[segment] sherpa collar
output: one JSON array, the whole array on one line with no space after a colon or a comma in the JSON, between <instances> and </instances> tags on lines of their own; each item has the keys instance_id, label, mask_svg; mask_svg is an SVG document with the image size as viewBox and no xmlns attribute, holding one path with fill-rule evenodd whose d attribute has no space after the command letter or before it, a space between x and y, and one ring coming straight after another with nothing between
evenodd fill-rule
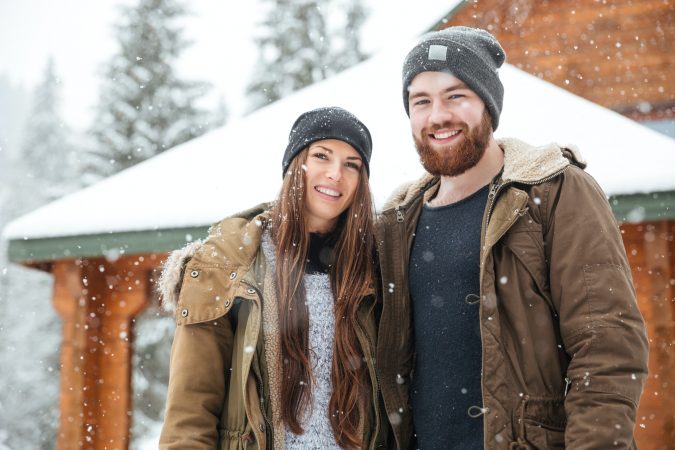
<instances>
[{"instance_id":1,"label":"sherpa collar","mask_svg":"<svg viewBox=\"0 0 675 450\"><path fill-rule=\"evenodd\" d=\"M570 164L570 160L565 155L566 150L569 155L578 165L586 166L576 146L562 146L553 143L536 147L514 138L506 138L497 140L504 153L504 168L501 179L505 182L517 182L535 184L560 171ZM439 178L430 174L426 174L415 182L402 184L392 195L383 207L383 211L406 204L422 190L437 182Z\"/></svg>"}]
</instances>

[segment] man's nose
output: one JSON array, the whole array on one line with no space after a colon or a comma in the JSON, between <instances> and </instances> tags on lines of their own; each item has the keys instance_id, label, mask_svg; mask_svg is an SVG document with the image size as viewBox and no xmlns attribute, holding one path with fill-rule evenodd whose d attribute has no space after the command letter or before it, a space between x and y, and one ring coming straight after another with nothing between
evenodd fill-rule
<instances>
[{"instance_id":1,"label":"man's nose","mask_svg":"<svg viewBox=\"0 0 675 450\"><path fill-rule=\"evenodd\" d=\"M431 106L431 110L429 118L430 123L436 125L440 125L447 122L451 121L453 115L449 108L448 108L441 102L433 102Z\"/></svg>"}]
</instances>

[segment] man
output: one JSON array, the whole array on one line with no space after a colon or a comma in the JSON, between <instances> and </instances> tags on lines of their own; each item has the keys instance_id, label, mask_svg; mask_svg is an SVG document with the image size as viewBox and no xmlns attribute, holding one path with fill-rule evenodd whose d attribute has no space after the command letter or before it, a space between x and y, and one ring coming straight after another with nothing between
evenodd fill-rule
<instances>
[{"instance_id":1,"label":"man","mask_svg":"<svg viewBox=\"0 0 675 450\"><path fill-rule=\"evenodd\" d=\"M379 380L397 448L405 449L414 444L421 449L589 449L634 448L633 433L637 405L647 374L647 340L620 234L605 196L573 149L551 145L536 148L516 139L495 140L493 133L499 123L504 89L497 74L506 57L498 41L484 30L456 27L426 35L406 58L403 69L403 98L419 157L429 175L397 192L381 212L378 236L384 301L378 339Z\"/></svg>"}]
</instances>

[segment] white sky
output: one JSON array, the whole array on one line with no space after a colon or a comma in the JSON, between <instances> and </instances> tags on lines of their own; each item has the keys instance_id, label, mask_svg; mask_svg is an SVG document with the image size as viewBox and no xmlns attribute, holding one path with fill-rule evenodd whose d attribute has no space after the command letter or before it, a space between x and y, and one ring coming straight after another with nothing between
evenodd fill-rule
<instances>
[{"instance_id":1,"label":"white sky","mask_svg":"<svg viewBox=\"0 0 675 450\"><path fill-rule=\"evenodd\" d=\"M82 130L88 126L97 98L101 67L118 48L112 25L119 19L119 5L134 4L136 0L0 0L0 73L8 76L12 82L31 90L41 79L48 57L52 56L63 85L63 113L65 121L75 129ZM199 0L185 0L193 15L186 20L186 37L194 42L185 52L177 68L184 77L209 81L215 86L211 97L214 106L220 96L224 99L233 117L240 115L247 106L244 100L244 90L251 70L257 58L257 52L252 40L258 23L263 19L260 0L233 1ZM392 40L392 36L420 30L420 23L415 11L427 10L426 18L432 10L436 16L449 11L459 0L418 0L413 11L396 6L396 2L364 0L371 12L369 22L364 26L363 47L373 52ZM434 23L423 24L427 28Z\"/></svg>"}]
</instances>

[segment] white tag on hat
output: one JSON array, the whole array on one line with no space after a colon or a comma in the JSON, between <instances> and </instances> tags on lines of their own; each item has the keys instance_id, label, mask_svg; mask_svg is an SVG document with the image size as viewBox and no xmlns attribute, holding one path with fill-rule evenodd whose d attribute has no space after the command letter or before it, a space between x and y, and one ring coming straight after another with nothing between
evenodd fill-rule
<instances>
[{"instance_id":1,"label":"white tag on hat","mask_svg":"<svg viewBox=\"0 0 675 450\"><path fill-rule=\"evenodd\" d=\"M433 44L429 46L428 55L428 60L434 60L447 61L447 47L443 45L437 45Z\"/></svg>"}]
</instances>

